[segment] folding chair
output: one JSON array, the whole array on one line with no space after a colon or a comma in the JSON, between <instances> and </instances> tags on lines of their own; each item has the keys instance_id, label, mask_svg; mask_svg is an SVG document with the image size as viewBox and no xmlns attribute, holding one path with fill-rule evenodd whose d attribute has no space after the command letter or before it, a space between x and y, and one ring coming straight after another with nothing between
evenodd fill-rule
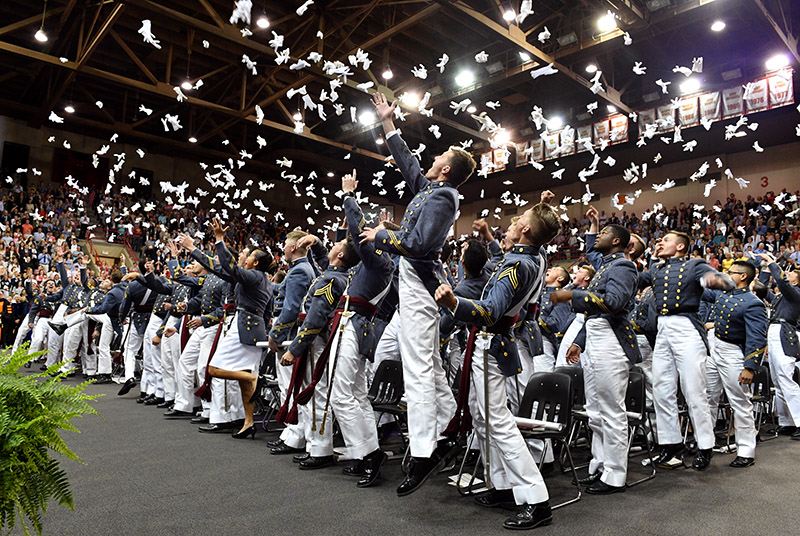
<instances>
[{"instance_id":1,"label":"folding chair","mask_svg":"<svg viewBox=\"0 0 800 536\"><path fill-rule=\"evenodd\" d=\"M375 373L368 395L374 411L379 414L375 423L379 423L384 414L390 415L393 419L401 432L401 437L405 453L403 457L402 467L406 469L406 463L409 453L409 443L402 431L407 412L406 408L401 406L401 399L404 393L404 386L402 364L400 360L385 360L380 363Z\"/></svg>"},{"instance_id":2,"label":"folding chair","mask_svg":"<svg viewBox=\"0 0 800 536\"><path fill-rule=\"evenodd\" d=\"M274 431L269 429L270 424L280 407L280 393L276 373L276 353L265 349L259 372L256 388L251 401L255 402L254 415L261 415L261 425L265 432Z\"/></svg>"},{"instance_id":3,"label":"folding chair","mask_svg":"<svg viewBox=\"0 0 800 536\"><path fill-rule=\"evenodd\" d=\"M577 489L577 496L551 507L554 510L581 500L581 491L569 444L574 396L572 377L566 374L557 372L539 372L531 376L525 390L520 406L519 416L517 422L524 439L544 440L549 439L555 444L560 444L566 452L571 468L575 485ZM528 424L538 425L543 424L532 429L526 428Z\"/></svg>"},{"instance_id":4,"label":"folding chair","mask_svg":"<svg viewBox=\"0 0 800 536\"><path fill-rule=\"evenodd\" d=\"M628 446L629 458L635 436L637 431L641 432L645 439L648 458L651 470L650 474L636 481L627 483L627 487L632 487L655 477L656 473L656 467L654 461L654 455L646 424L648 420L646 405L645 379L643 373L637 369L630 370L627 390L625 400L628 419Z\"/></svg>"},{"instance_id":5,"label":"folding chair","mask_svg":"<svg viewBox=\"0 0 800 536\"><path fill-rule=\"evenodd\" d=\"M572 378L572 385L574 394L572 416L572 422L569 434L569 441L573 446L577 446L577 441L580 436L581 428L584 430L587 443L590 444L591 440L591 431L588 426L588 415L584 409L585 403L585 395L584 372L582 368L577 366L563 366L554 368L554 372L566 374ZM562 472L567 472L571 469L566 464L566 453L562 451L559 457L559 462L562 468ZM588 467L588 463L579 465L578 469Z\"/></svg>"}]
</instances>

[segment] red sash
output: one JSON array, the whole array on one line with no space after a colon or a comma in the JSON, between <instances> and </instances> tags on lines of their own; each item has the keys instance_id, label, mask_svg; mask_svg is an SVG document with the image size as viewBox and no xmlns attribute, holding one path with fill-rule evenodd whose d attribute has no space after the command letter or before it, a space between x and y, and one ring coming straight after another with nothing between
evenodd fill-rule
<instances>
[{"instance_id":1,"label":"red sash","mask_svg":"<svg viewBox=\"0 0 800 536\"><path fill-rule=\"evenodd\" d=\"M188 315L184 315L181 323L180 332L181 351L182 353L190 337L189 330L187 326L188 320Z\"/></svg>"},{"instance_id":2,"label":"red sash","mask_svg":"<svg viewBox=\"0 0 800 536\"><path fill-rule=\"evenodd\" d=\"M215 334L205 371L204 383L193 393L202 400L209 402L211 401L212 395L211 385L212 377L209 372L209 364L216 350L225 319L224 315L222 321L218 323L218 328Z\"/></svg>"},{"instance_id":3,"label":"red sash","mask_svg":"<svg viewBox=\"0 0 800 536\"><path fill-rule=\"evenodd\" d=\"M464 436L472 430L472 419L469 407L469 396L472 367L472 359L475 347L475 338L479 328L476 326L472 326L468 338L460 378L456 413L446 428L442 433L443 436ZM495 333L503 331L513 326L516 322L518 315L511 317L502 317L495 325L491 327L490 331Z\"/></svg>"}]
</instances>

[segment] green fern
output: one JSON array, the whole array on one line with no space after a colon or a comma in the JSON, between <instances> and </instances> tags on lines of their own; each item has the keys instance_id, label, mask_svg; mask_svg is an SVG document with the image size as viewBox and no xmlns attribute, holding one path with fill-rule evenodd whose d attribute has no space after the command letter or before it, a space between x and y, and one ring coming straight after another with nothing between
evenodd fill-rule
<instances>
[{"instance_id":1,"label":"green fern","mask_svg":"<svg viewBox=\"0 0 800 536\"><path fill-rule=\"evenodd\" d=\"M25 534L30 534L30 527L40 536L43 526L43 516L51 499L69 509L74 509L74 499L70 489L66 473L52 454L56 453L70 459L80 461L63 440L59 432L63 430L80 433L70 420L84 415L97 413L90 403L100 395L89 395L84 392L89 381L74 386L61 383L67 372L58 372L60 364L53 365L45 372L25 375L19 372L25 363L44 352L29 354L26 344L13 354L7 349L0 353L0 530L12 531L18 519Z\"/></svg>"}]
</instances>

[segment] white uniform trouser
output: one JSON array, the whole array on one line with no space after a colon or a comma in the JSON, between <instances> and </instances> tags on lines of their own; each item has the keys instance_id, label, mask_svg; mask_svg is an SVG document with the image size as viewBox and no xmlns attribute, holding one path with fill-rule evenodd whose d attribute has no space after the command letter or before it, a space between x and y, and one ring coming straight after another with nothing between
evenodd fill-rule
<instances>
[{"instance_id":1,"label":"white uniform trouser","mask_svg":"<svg viewBox=\"0 0 800 536\"><path fill-rule=\"evenodd\" d=\"M800 426L800 387L794 382L793 377L796 364L794 357L788 356L784 353L780 337L781 324L776 323L769 326L767 335L770 371L776 391L776 412L778 416L780 426Z\"/></svg>"},{"instance_id":2,"label":"white uniform trouser","mask_svg":"<svg viewBox=\"0 0 800 536\"><path fill-rule=\"evenodd\" d=\"M400 342L407 404L410 451L413 457L424 458L430 457L437 445L437 441L453 416L456 408L455 400L446 378L439 351L439 321L438 306L409 262L403 258L400 262L399 287L400 313Z\"/></svg>"},{"instance_id":3,"label":"white uniform trouser","mask_svg":"<svg viewBox=\"0 0 800 536\"><path fill-rule=\"evenodd\" d=\"M586 404L586 409L589 416L589 427L593 430L592 443L592 458L589 468L590 475L602 469L602 481L611 486L624 486L626 482L628 455L628 422L625 403L630 363L606 318L588 318L586 322L586 349L583 364Z\"/></svg>"},{"instance_id":4,"label":"white uniform trouser","mask_svg":"<svg viewBox=\"0 0 800 536\"><path fill-rule=\"evenodd\" d=\"M69 362L75 359L83 341L83 346L81 352L82 356L86 354L86 349L88 345L88 323L84 321L67 328L64 333L63 349L64 353L64 361ZM92 375L96 374L96 359L93 367L84 368L83 372L87 375ZM83 366L87 364L86 359L82 360Z\"/></svg>"},{"instance_id":5,"label":"white uniform trouser","mask_svg":"<svg viewBox=\"0 0 800 536\"><path fill-rule=\"evenodd\" d=\"M485 462L487 455L489 460L489 474L492 487L499 490L512 490L517 504L536 504L549 500L548 491L539 471L507 405L506 386L506 379L493 357L488 357L488 367L484 370L484 355L488 350L492 338L485 338L478 336L476 340L472 364L471 384L469 400L476 440ZM489 441L490 453L486 452L486 430L487 414L490 426ZM488 375L488 408L486 404L486 391L484 387L484 374Z\"/></svg>"},{"instance_id":6,"label":"white uniform trouser","mask_svg":"<svg viewBox=\"0 0 800 536\"><path fill-rule=\"evenodd\" d=\"M25 339L32 329L29 325L27 315L26 315L22 320L19 328L16 335L15 340L12 347L12 353L16 351L22 344Z\"/></svg>"},{"instance_id":7,"label":"white uniform trouser","mask_svg":"<svg viewBox=\"0 0 800 536\"><path fill-rule=\"evenodd\" d=\"M699 449L712 449L715 443L712 414L709 409L706 385L706 348L699 333L689 318L679 315L671 315L658 317L658 332L653 355L654 400L659 444L677 444L682 442L678 417L677 392L678 380L686 400L697 444Z\"/></svg>"},{"instance_id":8,"label":"white uniform trouser","mask_svg":"<svg viewBox=\"0 0 800 536\"><path fill-rule=\"evenodd\" d=\"M556 361L557 349L549 339L543 337L543 353L533 357L533 372L552 372L556 365Z\"/></svg>"},{"instance_id":9,"label":"white uniform trouser","mask_svg":"<svg viewBox=\"0 0 800 536\"><path fill-rule=\"evenodd\" d=\"M456 331L451 337L447 344L446 352L447 358L447 378L451 385L455 379L459 370L463 364L464 353L459 343L458 337L459 331Z\"/></svg>"},{"instance_id":10,"label":"white uniform trouser","mask_svg":"<svg viewBox=\"0 0 800 536\"><path fill-rule=\"evenodd\" d=\"M32 332L30 350L32 352L37 352L46 348L46 341L49 329L48 322L51 318L36 316L34 326Z\"/></svg>"},{"instance_id":11,"label":"white uniform trouser","mask_svg":"<svg viewBox=\"0 0 800 536\"><path fill-rule=\"evenodd\" d=\"M45 322L48 331L47 338L47 356L46 365L49 366L61 361L63 342L63 333L59 335Z\"/></svg>"},{"instance_id":12,"label":"white uniform trouser","mask_svg":"<svg viewBox=\"0 0 800 536\"><path fill-rule=\"evenodd\" d=\"M144 332L143 349L143 367L141 387L142 392L160 398L164 398L164 391L162 375L161 356L161 349L160 345L153 345L152 340L164 320L160 318L155 314L151 314Z\"/></svg>"},{"instance_id":13,"label":"white uniform trouser","mask_svg":"<svg viewBox=\"0 0 800 536\"><path fill-rule=\"evenodd\" d=\"M85 322L90 319L101 325L100 332L100 337L96 353L96 374L111 374L112 368L111 346L115 333L110 317L106 314L86 314L82 311L66 317L68 326L76 322Z\"/></svg>"},{"instance_id":14,"label":"white uniform trouser","mask_svg":"<svg viewBox=\"0 0 800 536\"><path fill-rule=\"evenodd\" d=\"M362 459L379 448L375 416L367 395L365 366L367 361L359 352L358 339L352 322L348 321L339 341L339 348L334 379L330 384L331 404L348 450L348 455L355 459ZM328 362L329 377L331 375L334 359L333 354Z\"/></svg>"},{"instance_id":15,"label":"white uniform trouser","mask_svg":"<svg viewBox=\"0 0 800 536\"><path fill-rule=\"evenodd\" d=\"M199 400L194 393L196 389L204 380L206 366L217 327L217 325L206 327L200 326L193 331L180 357L176 371L176 394L174 408L177 411L191 412L196 407L200 405Z\"/></svg>"},{"instance_id":16,"label":"white uniform trouser","mask_svg":"<svg viewBox=\"0 0 800 536\"><path fill-rule=\"evenodd\" d=\"M711 414L714 419L717 414L720 397L724 389L729 401L733 414L738 456L753 458L755 453L756 441L755 421L754 417L751 390L750 386L740 384L738 380L740 374L744 368L744 356L739 346L716 338L711 345L711 354L706 367L708 396Z\"/></svg>"},{"instance_id":17,"label":"white uniform trouser","mask_svg":"<svg viewBox=\"0 0 800 536\"><path fill-rule=\"evenodd\" d=\"M303 428L306 444L306 451L313 457L333 456L332 417L330 410L326 419L324 413L328 390L329 375L327 370L321 377L314 390L313 396L306 405L298 405L298 413L303 415L298 422L303 424ZM326 343L326 339L318 336L314 341L311 354L314 359L308 359L306 363L305 380L303 388L307 387L312 377L314 369ZM333 353L329 359L333 361Z\"/></svg>"},{"instance_id":18,"label":"white uniform trouser","mask_svg":"<svg viewBox=\"0 0 800 536\"><path fill-rule=\"evenodd\" d=\"M285 444L293 448L300 449L305 448L306 444L305 431L303 421L304 415L302 411L298 410L298 422L295 424L287 424L281 433L280 438ZM280 403L283 404L286 399L290 385L293 367L280 365L280 359L284 352L283 347L277 352L276 359L276 374L280 392ZM277 320L273 319L273 326Z\"/></svg>"},{"instance_id":19,"label":"white uniform trouser","mask_svg":"<svg viewBox=\"0 0 800 536\"><path fill-rule=\"evenodd\" d=\"M566 361L566 353L583 327L585 320L585 316L582 314L577 314L567 329L561 341L558 351L555 365L556 367L567 366L581 366L578 364L572 364ZM581 353L580 357L581 363L584 357L584 353Z\"/></svg>"},{"instance_id":20,"label":"white uniform trouser","mask_svg":"<svg viewBox=\"0 0 800 536\"><path fill-rule=\"evenodd\" d=\"M241 391L238 381L213 377L211 380L211 389L212 395L209 410L209 424L215 424L226 423L244 419L245 416ZM225 323L223 329L218 341L218 348L232 323L236 321L236 314L225 316Z\"/></svg>"},{"instance_id":21,"label":"white uniform trouser","mask_svg":"<svg viewBox=\"0 0 800 536\"><path fill-rule=\"evenodd\" d=\"M144 341L144 333L139 334L133 322L130 318L126 327L127 335L122 336L126 342L124 350L124 380L133 379L135 375L136 357ZM144 372L142 376L144 380Z\"/></svg>"},{"instance_id":22,"label":"white uniform trouser","mask_svg":"<svg viewBox=\"0 0 800 536\"><path fill-rule=\"evenodd\" d=\"M176 396L176 371L180 357L181 351L181 337L179 332L167 337L162 335L161 344L161 360L164 395L165 400L170 400L174 401Z\"/></svg>"},{"instance_id":23,"label":"white uniform trouser","mask_svg":"<svg viewBox=\"0 0 800 536\"><path fill-rule=\"evenodd\" d=\"M515 337L515 343L517 346L522 371L515 375L506 378L506 390L510 409L513 415L518 415L519 407L530 377L535 372L539 372L534 369L534 358L531 357L529 346L518 337ZM531 439L527 441L528 447L536 463L539 464L542 460L543 452L545 456L544 462L549 463L554 461L553 451L551 443L549 439L545 441Z\"/></svg>"},{"instance_id":24,"label":"white uniform trouser","mask_svg":"<svg viewBox=\"0 0 800 536\"><path fill-rule=\"evenodd\" d=\"M646 336L638 333L636 336L642 360L638 365L642 371L645 381L645 386L646 398L648 405L652 404L653 396L653 373L652 369L653 365L653 350Z\"/></svg>"},{"instance_id":25,"label":"white uniform trouser","mask_svg":"<svg viewBox=\"0 0 800 536\"><path fill-rule=\"evenodd\" d=\"M64 317L68 310L67 306L61 303L56 309L53 316L51 320L54 323L59 324L64 323Z\"/></svg>"}]
</instances>

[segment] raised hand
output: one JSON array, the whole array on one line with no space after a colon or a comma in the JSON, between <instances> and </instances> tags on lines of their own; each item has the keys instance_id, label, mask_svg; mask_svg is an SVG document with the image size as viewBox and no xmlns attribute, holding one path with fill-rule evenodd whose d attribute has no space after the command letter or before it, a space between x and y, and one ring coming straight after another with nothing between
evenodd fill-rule
<instances>
[{"instance_id":1,"label":"raised hand","mask_svg":"<svg viewBox=\"0 0 800 536\"><path fill-rule=\"evenodd\" d=\"M320 241L316 236L312 235L307 235L297 240L296 247L299 249L306 249L314 245Z\"/></svg>"},{"instance_id":2,"label":"raised hand","mask_svg":"<svg viewBox=\"0 0 800 536\"><path fill-rule=\"evenodd\" d=\"M555 195L552 191L548 190L546 190L541 193L540 200L541 203L549 204L555 197Z\"/></svg>"},{"instance_id":3,"label":"raised hand","mask_svg":"<svg viewBox=\"0 0 800 536\"><path fill-rule=\"evenodd\" d=\"M226 232L228 231L229 227L224 227L218 217L213 219L210 223L211 228L215 236L216 242L224 241L224 237Z\"/></svg>"},{"instance_id":4,"label":"raised hand","mask_svg":"<svg viewBox=\"0 0 800 536\"><path fill-rule=\"evenodd\" d=\"M177 245L174 240L169 240L167 244L172 258L177 260L179 253L179 249Z\"/></svg>"},{"instance_id":5,"label":"raised hand","mask_svg":"<svg viewBox=\"0 0 800 536\"><path fill-rule=\"evenodd\" d=\"M356 179L357 174L355 168L351 174L347 174L342 177L342 190L345 192L354 192L358 186L358 182Z\"/></svg>"},{"instance_id":6,"label":"raised hand","mask_svg":"<svg viewBox=\"0 0 800 536\"><path fill-rule=\"evenodd\" d=\"M184 249L188 251L192 251L195 247L192 238L188 235L180 232L178 239L178 244Z\"/></svg>"},{"instance_id":7,"label":"raised hand","mask_svg":"<svg viewBox=\"0 0 800 536\"><path fill-rule=\"evenodd\" d=\"M379 92L375 92L373 95L372 102L381 121L391 120L395 109L397 105L396 99L391 105L389 105L385 95Z\"/></svg>"},{"instance_id":8,"label":"raised hand","mask_svg":"<svg viewBox=\"0 0 800 536\"><path fill-rule=\"evenodd\" d=\"M442 284L435 290L435 301L439 304L451 310L454 310L458 304L458 302L450 286L446 284Z\"/></svg>"}]
</instances>

